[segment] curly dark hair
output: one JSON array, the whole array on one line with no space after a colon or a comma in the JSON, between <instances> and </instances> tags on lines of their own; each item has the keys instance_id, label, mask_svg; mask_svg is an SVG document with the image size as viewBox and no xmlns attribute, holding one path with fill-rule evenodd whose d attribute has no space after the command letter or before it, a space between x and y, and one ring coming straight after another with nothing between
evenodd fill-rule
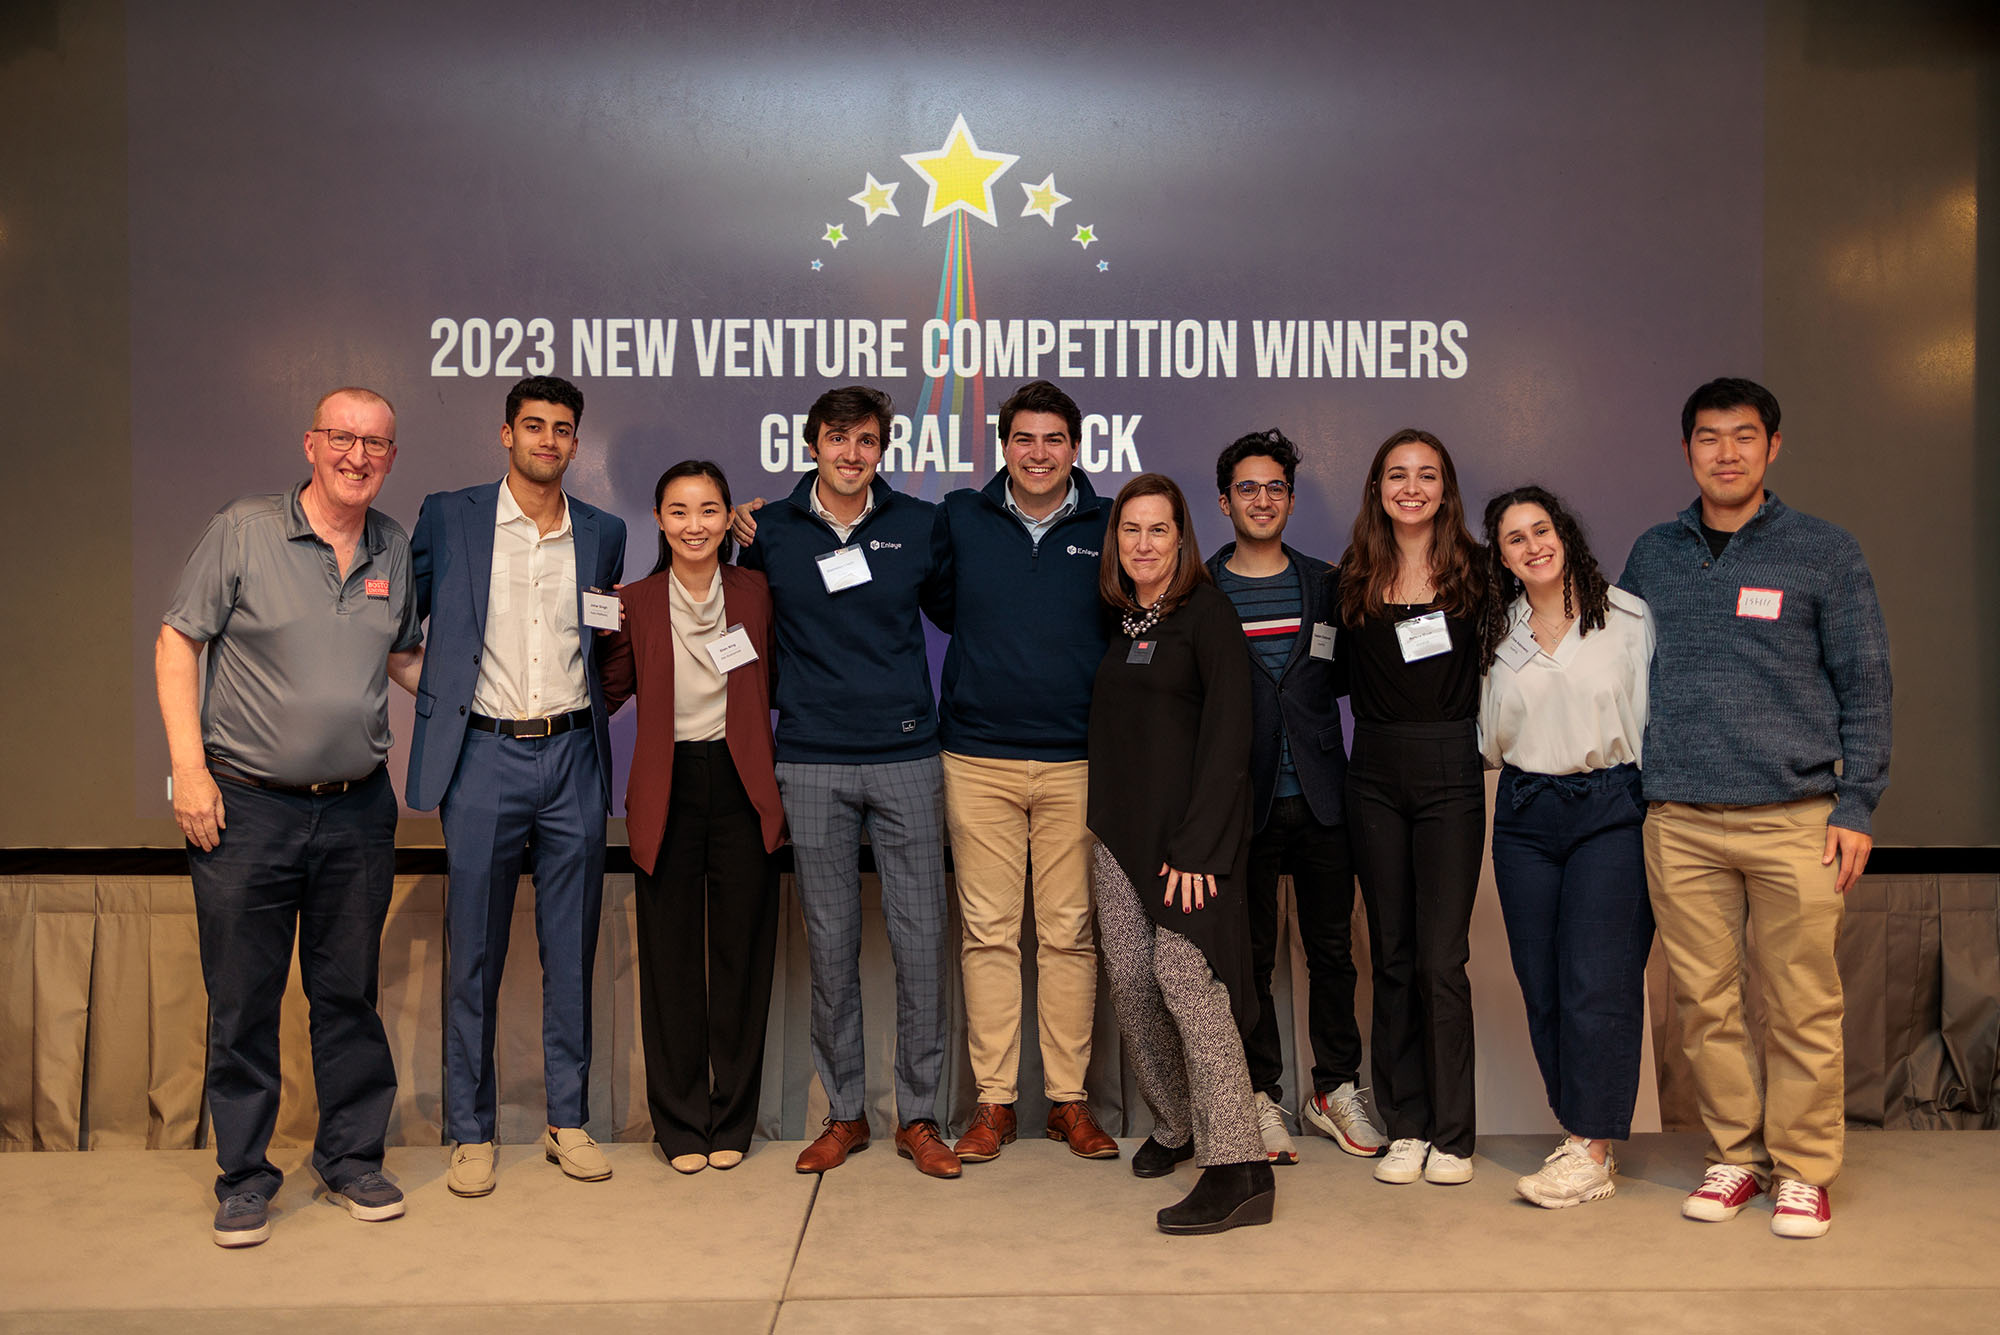
<instances>
[{"instance_id":1,"label":"curly dark hair","mask_svg":"<svg viewBox=\"0 0 2000 1335\"><path fill-rule=\"evenodd\" d=\"M1555 495L1538 486L1528 485L1504 492L1490 499L1484 510L1484 532L1487 585L1479 617L1480 672L1490 672L1499 646L1510 632L1509 608L1525 588L1501 558L1499 527L1507 511L1515 505L1532 504L1544 509L1564 550L1564 612L1578 620L1580 636L1605 626L1609 603L1608 584L1586 542L1582 527Z\"/></svg>"}]
</instances>

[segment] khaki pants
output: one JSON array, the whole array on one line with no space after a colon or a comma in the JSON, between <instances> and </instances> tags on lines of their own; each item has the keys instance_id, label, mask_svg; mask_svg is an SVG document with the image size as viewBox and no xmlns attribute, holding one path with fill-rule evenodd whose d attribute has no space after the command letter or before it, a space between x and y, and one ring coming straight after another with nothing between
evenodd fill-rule
<instances>
[{"instance_id":1,"label":"khaki pants","mask_svg":"<svg viewBox=\"0 0 2000 1335\"><path fill-rule=\"evenodd\" d=\"M1843 995L1834 957L1844 900L1835 888L1837 865L1822 866L1831 795L1784 803L1743 807L1653 802L1643 831L1647 870L1658 933L1670 968L1684 1051L1694 1076L1701 1115L1712 1141L1708 1161L1743 1166L1767 1184L1773 1175L1825 1187L1840 1173L1844 1139ZM1748 1032L1743 999L1746 949L1755 960L1766 1013L1762 1042Z\"/></svg>"},{"instance_id":2,"label":"khaki pants","mask_svg":"<svg viewBox=\"0 0 2000 1335\"><path fill-rule=\"evenodd\" d=\"M1022 999L1020 938L1024 916L1029 855L1032 850L1038 983L1038 1019L1045 1091L1051 1102L1082 1100L1091 1050L1097 971L1088 883L1087 761L1047 762L972 757L944 752L946 814L963 923L962 964L969 1053L979 1103L1013 1103L1017 1097Z\"/></svg>"}]
</instances>

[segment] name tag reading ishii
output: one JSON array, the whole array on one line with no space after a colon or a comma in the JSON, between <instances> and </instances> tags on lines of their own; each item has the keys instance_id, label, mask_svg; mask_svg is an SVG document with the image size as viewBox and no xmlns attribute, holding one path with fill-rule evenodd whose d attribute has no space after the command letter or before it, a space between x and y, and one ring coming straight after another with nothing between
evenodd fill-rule
<instances>
[{"instance_id":1,"label":"name tag reading ishii","mask_svg":"<svg viewBox=\"0 0 2000 1335\"><path fill-rule=\"evenodd\" d=\"M829 594L870 582L872 575L864 550L857 543L816 556L826 590Z\"/></svg>"},{"instance_id":2,"label":"name tag reading ishii","mask_svg":"<svg viewBox=\"0 0 2000 1335\"><path fill-rule=\"evenodd\" d=\"M1740 588L1736 613L1738 617L1775 621L1780 617L1784 595L1782 590L1744 586Z\"/></svg>"},{"instance_id":3,"label":"name tag reading ishii","mask_svg":"<svg viewBox=\"0 0 2000 1335\"><path fill-rule=\"evenodd\" d=\"M1452 647L1445 616L1442 612L1433 612L1397 622L1395 628L1403 659L1407 664L1450 652Z\"/></svg>"},{"instance_id":4,"label":"name tag reading ishii","mask_svg":"<svg viewBox=\"0 0 2000 1335\"><path fill-rule=\"evenodd\" d=\"M1540 651L1527 622L1523 621L1516 624L1511 633L1496 649L1496 660L1510 669L1518 672Z\"/></svg>"},{"instance_id":5,"label":"name tag reading ishii","mask_svg":"<svg viewBox=\"0 0 2000 1335\"><path fill-rule=\"evenodd\" d=\"M607 594L592 590L581 594L582 616L585 625L590 628L614 631L620 629L620 600L616 594Z\"/></svg>"},{"instance_id":6,"label":"name tag reading ishii","mask_svg":"<svg viewBox=\"0 0 2000 1335\"><path fill-rule=\"evenodd\" d=\"M758 655L741 623L729 627L723 634L704 643L704 648L718 672L725 675L736 668L758 660Z\"/></svg>"}]
</instances>

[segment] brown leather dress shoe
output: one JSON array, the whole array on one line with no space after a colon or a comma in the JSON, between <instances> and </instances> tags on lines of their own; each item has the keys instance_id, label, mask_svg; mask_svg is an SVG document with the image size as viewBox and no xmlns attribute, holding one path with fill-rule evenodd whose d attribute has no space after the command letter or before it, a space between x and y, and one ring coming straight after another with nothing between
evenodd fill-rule
<instances>
[{"instance_id":1,"label":"brown leather dress shoe","mask_svg":"<svg viewBox=\"0 0 2000 1335\"><path fill-rule=\"evenodd\" d=\"M961 1158L944 1144L935 1122L926 1119L917 1121L898 1129L895 1138L898 1155L913 1161L918 1170L926 1175L939 1178L958 1178L961 1174Z\"/></svg>"},{"instance_id":2,"label":"brown leather dress shoe","mask_svg":"<svg viewBox=\"0 0 2000 1335\"><path fill-rule=\"evenodd\" d=\"M1120 1151L1116 1141L1100 1128L1083 1100L1053 1104L1050 1110L1046 1132L1048 1138L1066 1142L1074 1155L1091 1159L1118 1158Z\"/></svg>"},{"instance_id":3,"label":"brown leather dress shoe","mask_svg":"<svg viewBox=\"0 0 2000 1335\"><path fill-rule=\"evenodd\" d=\"M1016 1140L1017 1123L1013 1106L1008 1104L980 1103L965 1133L954 1146L954 1151L963 1162L986 1162L998 1157L1003 1146Z\"/></svg>"},{"instance_id":4,"label":"brown leather dress shoe","mask_svg":"<svg viewBox=\"0 0 2000 1335\"><path fill-rule=\"evenodd\" d=\"M869 1129L866 1120L838 1121L828 1119L822 1134L806 1147L797 1161L796 1170L801 1173L822 1173L843 1163L850 1154L866 1149L869 1143Z\"/></svg>"}]
</instances>

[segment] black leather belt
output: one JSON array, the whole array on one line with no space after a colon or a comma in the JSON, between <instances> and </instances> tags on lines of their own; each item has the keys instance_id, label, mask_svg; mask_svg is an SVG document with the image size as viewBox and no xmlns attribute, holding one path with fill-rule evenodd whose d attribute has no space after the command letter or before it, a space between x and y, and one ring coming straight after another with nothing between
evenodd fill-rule
<instances>
[{"instance_id":1,"label":"black leather belt","mask_svg":"<svg viewBox=\"0 0 2000 1335\"><path fill-rule=\"evenodd\" d=\"M468 714L468 727L520 739L537 739L556 736L571 730L588 726L592 719L592 709L585 707L560 715L528 719L502 719L475 713Z\"/></svg>"},{"instance_id":2,"label":"black leather belt","mask_svg":"<svg viewBox=\"0 0 2000 1335\"><path fill-rule=\"evenodd\" d=\"M382 767L361 778L304 785L289 785L272 782L241 772L212 757L207 757L207 765L213 778L281 794L309 797L337 796L359 787L373 779Z\"/></svg>"}]
</instances>

